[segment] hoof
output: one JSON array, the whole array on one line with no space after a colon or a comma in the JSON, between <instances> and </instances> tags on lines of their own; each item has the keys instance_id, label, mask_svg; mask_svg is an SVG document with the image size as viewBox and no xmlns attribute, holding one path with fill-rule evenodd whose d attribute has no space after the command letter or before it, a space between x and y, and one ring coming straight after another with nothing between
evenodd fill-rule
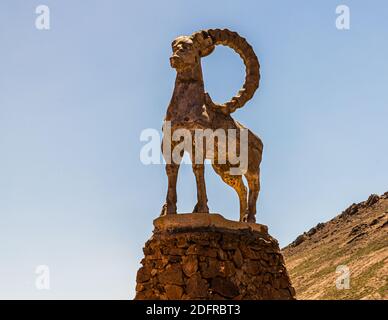
<instances>
[{"instance_id":1,"label":"hoof","mask_svg":"<svg viewBox=\"0 0 388 320\"><path fill-rule=\"evenodd\" d=\"M206 207L201 209L198 204L199 203L197 203L194 208L192 212L193 213L209 213L209 210L207 206Z\"/></svg>"},{"instance_id":2,"label":"hoof","mask_svg":"<svg viewBox=\"0 0 388 320\"><path fill-rule=\"evenodd\" d=\"M161 211L160 216L165 216L169 214L176 214L176 211L170 211L169 213L167 204L164 204Z\"/></svg>"},{"instance_id":3,"label":"hoof","mask_svg":"<svg viewBox=\"0 0 388 320\"><path fill-rule=\"evenodd\" d=\"M161 211L160 216L165 216L167 213L167 204L164 204L162 207Z\"/></svg>"},{"instance_id":4,"label":"hoof","mask_svg":"<svg viewBox=\"0 0 388 320\"><path fill-rule=\"evenodd\" d=\"M240 218L240 222L255 223L256 223L256 219L255 216L248 213L244 215L243 218Z\"/></svg>"},{"instance_id":5,"label":"hoof","mask_svg":"<svg viewBox=\"0 0 388 320\"><path fill-rule=\"evenodd\" d=\"M256 223L256 219L255 216L251 215L248 215L247 220L248 223Z\"/></svg>"}]
</instances>

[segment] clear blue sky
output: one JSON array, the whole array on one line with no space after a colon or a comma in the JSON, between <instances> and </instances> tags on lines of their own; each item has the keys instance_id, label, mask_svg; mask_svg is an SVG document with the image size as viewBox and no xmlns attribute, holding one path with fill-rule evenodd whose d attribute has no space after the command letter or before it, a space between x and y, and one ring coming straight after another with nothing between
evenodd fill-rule
<instances>
[{"instance_id":1,"label":"clear blue sky","mask_svg":"<svg viewBox=\"0 0 388 320\"><path fill-rule=\"evenodd\" d=\"M364 200L369 194L388 192L388 62L388 5L386 1L308 1L135 1L113 0L107 1L2 0L0 7L0 298L127 298L133 296L136 274L142 254L141 248L152 232L152 220L158 216L164 200L167 180L162 165L145 166L139 160L139 152L144 143L138 139L144 128L160 128L173 88L175 74L169 65L170 43L177 36L206 28L227 27L245 36L254 48L261 62L262 79L260 89L246 106L233 116L260 135L265 145L262 167L262 189L258 206L258 222L269 226L270 233L284 246L301 233L319 222L329 220L352 203ZM218 48L213 54L203 60L206 88L217 102L228 99L240 88L244 75L242 62L230 49ZM206 175L210 210L238 220L238 201L234 191L227 186L207 167ZM189 165L181 167L178 189L179 212L191 211L195 203L195 181ZM45 4L51 8L51 31L40 31L35 28L35 6ZM351 9L351 28L347 32L335 29L335 7L346 3ZM50 267L50 291L35 290L35 266L44 264Z\"/></svg>"}]
</instances>

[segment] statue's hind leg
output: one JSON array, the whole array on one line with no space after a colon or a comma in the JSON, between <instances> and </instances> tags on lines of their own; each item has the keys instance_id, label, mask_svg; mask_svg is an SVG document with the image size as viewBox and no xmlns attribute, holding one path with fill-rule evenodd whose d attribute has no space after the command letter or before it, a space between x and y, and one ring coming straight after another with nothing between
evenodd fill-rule
<instances>
[{"instance_id":1,"label":"statue's hind leg","mask_svg":"<svg viewBox=\"0 0 388 320\"><path fill-rule=\"evenodd\" d=\"M255 219L256 211L256 205L260 189L260 172L259 170L256 172L252 173L248 172L245 176L247 180L249 189L248 205L248 209L247 222L256 222L256 217Z\"/></svg>"},{"instance_id":2,"label":"statue's hind leg","mask_svg":"<svg viewBox=\"0 0 388 320\"><path fill-rule=\"evenodd\" d=\"M237 193L239 198L240 206L240 222L244 221L244 218L246 214L247 210L247 189L243 181L242 176L236 175L230 175L229 172L229 168L227 169L213 163L213 167L217 174L219 174L224 182L233 188Z\"/></svg>"}]
</instances>

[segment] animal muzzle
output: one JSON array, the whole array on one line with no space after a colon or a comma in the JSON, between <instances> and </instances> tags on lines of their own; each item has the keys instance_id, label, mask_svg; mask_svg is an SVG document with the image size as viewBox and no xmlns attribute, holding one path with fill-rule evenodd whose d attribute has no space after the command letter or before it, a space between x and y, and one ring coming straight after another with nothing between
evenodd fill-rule
<instances>
[{"instance_id":1,"label":"animal muzzle","mask_svg":"<svg viewBox=\"0 0 388 320\"><path fill-rule=\"evenodd\" d=\"M172 68L178 68L182 66L182 61L180 57L176 55L174 55L170 57L170 64Z\"/></svg>"}]
</instances>

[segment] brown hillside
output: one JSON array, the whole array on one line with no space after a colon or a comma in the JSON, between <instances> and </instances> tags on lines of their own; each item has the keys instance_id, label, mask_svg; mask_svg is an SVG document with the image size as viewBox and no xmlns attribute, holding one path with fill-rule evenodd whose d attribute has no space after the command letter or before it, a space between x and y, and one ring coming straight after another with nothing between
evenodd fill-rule
<instances>
[{"instance_id":1,"label":"brown hillside","mask_svg":"<svg viewBox=\"0 0 388 320\"><path fill-rule=\"evenodd\" d=\"M298 299L388 299L388 293L388 192L381 196L372 195L365 201L358 204L353 204L339 215L328 222L320 224L301 235L293 242L282 250L285 258L288 271ZM350 288L340 290L336 289L336 279L341 275L335 271L338 265L346 265L350 272Z\"/></svg>"}]
</instances>

